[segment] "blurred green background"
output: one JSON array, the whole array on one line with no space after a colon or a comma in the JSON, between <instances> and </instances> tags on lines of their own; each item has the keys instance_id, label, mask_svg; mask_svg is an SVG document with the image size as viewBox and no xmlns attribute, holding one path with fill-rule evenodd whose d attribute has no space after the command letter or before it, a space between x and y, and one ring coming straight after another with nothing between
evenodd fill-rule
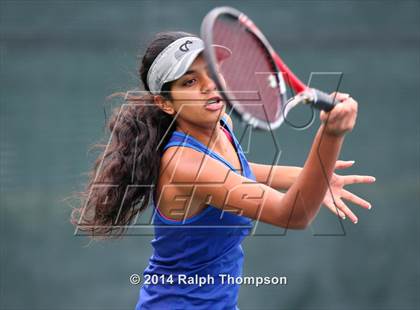
<instances>
[{"instance_id":1,"label":"blurred green background","mask_svg":"<svg viewBox=\"0 0 420 310\"><path fill-rule=\"evenodd\" d=\"M312 72L344 72L340 91L351 93L359 102L358 126L346 139L341 158L356 160L356 165L344 172L375 175L378 181L370 186L354 185L351 190L371 201L374 208L370 211L351 206L360 219L356 226L346 221L341 226L333 215L323 209L309 230L283 232L261 224L258 231L272 236L251 236L244 241L245 258L244 275L288 276L288 286L242 286L239 301L240 309L419 309L420 274L419 187L420 8L419 1L237 1L233 2L199 1L1 1L0 5L0 146L1 206L0 309L134 309L140 287L129 284L129 275L143 272L151 253L150 236L130 236L118 241L90 243L86 237L74 236L74 229L69 222L70 210L75 201L65 199L82 188L95 155L87 151L95 142L106 137L104 107L108 116L112 106L120 103L105 100L111 93L135 88L138 84L137 71L138 59L153 34L165 30L184 30L198 33L202 18L212 8L219 5L230 5L243 11L257 23L277 50L300 77L306 80ZM317 126L318 121L306 131L297 131L285 125L274 132L281 150L280 165L303 165ZM251 161L270 163L275 150L268 134L263 132L252 132L252 139L242 142ZM336 79L329 76L314 76L313 85L332 92L336 86ZM236 135L240 137L246 127L234 118ZM292 116L301 121L307 116L307 110L299 110Z\"/></svg>"}]
</instances>

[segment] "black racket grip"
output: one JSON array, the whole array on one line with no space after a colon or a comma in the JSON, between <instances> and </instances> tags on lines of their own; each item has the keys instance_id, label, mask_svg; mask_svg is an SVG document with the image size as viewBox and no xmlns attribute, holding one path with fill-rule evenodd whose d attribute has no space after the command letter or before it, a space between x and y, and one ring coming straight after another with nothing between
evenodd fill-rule
<instances>
[{"instance_id":1,"label":"black racket grip","mask_svg":"<svg viewBox=\"0 0 420 310\"><path fill-rule=\"evenodd\" d=\"M313 100L312 105L316 108L327 112L331 111L338 102L338 100L336 100L328 94L319 90L315 89L311 89L313 97L312 98Z\"/></svg>"}]
</instances>

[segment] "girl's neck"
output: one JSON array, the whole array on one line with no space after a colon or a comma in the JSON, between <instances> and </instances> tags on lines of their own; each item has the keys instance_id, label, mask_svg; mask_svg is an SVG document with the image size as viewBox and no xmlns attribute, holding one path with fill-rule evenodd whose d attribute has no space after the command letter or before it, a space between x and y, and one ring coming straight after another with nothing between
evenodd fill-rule
<instances>
[{"instance_id":1,"label":"girl's neck","mask_svg":"<svg viewBox=\"0 0 420 310\"><path fill-rule=\"evenodd\" d=\"M192 126L190 125L186 126L183 124L177 124L176 130L193 137L194 138L210 149L217 149L222 148L224 141L221 137L224 134L218 122L216 126L211 127L203 128L205 127Z\"/></svg>"}]
</instances>

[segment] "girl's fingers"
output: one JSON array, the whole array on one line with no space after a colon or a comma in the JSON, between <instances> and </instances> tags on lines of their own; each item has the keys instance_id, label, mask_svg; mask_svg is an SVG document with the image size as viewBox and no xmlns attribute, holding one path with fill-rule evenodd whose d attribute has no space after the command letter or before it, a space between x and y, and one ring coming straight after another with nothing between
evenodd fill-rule
<instances>
[{"instance_id":1,"label":"girl's fingers","mask_svg":"<svg viewBox=\"0 0 420 310\"><path fill-rule=\"evenodd\" d=\"M356 175L350 175L346 176L342 176L344 184L346 185L360 183L372 183L376 181L376 178L372 176Z\"/></svg>"},{"instance_id":2,"label":"girl's fingers","mask_svg":"<svg viewBox=\"0 0 420 310\"><path fill-rule=\"evenodd\" d=\"M335 169L345 169L350 167L356 162L352 160L351 161L347 161L337 160L335 165Z\"/></svg>"},{"instance_id":3,"label":"girl's fingers","mask_svg":"<svg viewBox=\"0 0 420 310\"><path fill-rule=\"evenodd\" d=\"M321 112L320 110L320 118L321 122L325 122L327 120L328 116L327 112L326 112L322 110Z\"/></svg>"},{"instance_id":4,"label":"girl's fingers","mask_svg":"<svg viewBox=\"0 0 420 310\"><path fill-rule=\"evenodd\" d=\"M351 96L347 93L334 92L330 94L335 100L336 100L342 101L347 99Z\"/></svg>"},{"instance_id":5,"label":"girl's fingers","mask_svg":"<svg viewBox=\"0 0 420 310\"><path fill-rule=\"evenodd\" d=\"M362 207L367 209L371 209L371 204L367 201L350 192L346 190L343 190L342 193L341 197L349 201Z\"/></svg>"},{"instance_id":6,"label":"girl's fingers","mask_svg":"<svg viewBox=\"0 0 420 310\"><path fill-rule=\"evenodd\" d=\"M337 136L341 136L352 130L354 128L357 116L357 102L350 97L346 94L337 93L332 95L341 101L330 112L326 113L321 112L320 116L322 123L324 123L326 127L326 133L328 133Z\"/></svg>"},{"instance_id":7,"label":"girl's fingers","mask_svg":"<svg viewBox=\"0 0 420 310\"><path fill-rule=\"evenodd\" d=\"M350 209L341 199L337 199L335 202L337 207L338 208L355 224L357 224L358 220L357 216L353 213Z\"/></svg>"},{"instance_id":8,"label":"girl's fingers","mask_svg":"<svg viewBox=\"0 0 420 310\"><path fill-rule=\"evenodd\" d=\"M327 203L329 204L325 204L325 205L330 211L344 220L345 219L346 219L345 213L343 212L338 208L333 204L335 203Z\"/></svg>"}]
</instances>

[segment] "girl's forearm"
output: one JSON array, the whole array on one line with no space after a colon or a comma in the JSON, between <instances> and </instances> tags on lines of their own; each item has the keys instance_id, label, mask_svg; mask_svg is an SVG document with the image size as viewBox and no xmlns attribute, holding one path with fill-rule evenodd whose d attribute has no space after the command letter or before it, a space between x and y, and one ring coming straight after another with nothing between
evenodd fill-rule
<instances>
[{"instance_id":1,"label":"girl's forearm","mask_svg":"<svg viewBox=\"0 0 420 310\"><path fill-rule=\"evenodd\" d=\"M327 134L323 131L324 127L322 125L318 131L304 166L296 180L284 196L282 206L283 210L280 212L285 212L290 215L290 220L295 225L296 223L303 228L311 222L318 212L323 199L328 188L328 185L333 173L336 161L338 157L345 136L338 136Z\"/></svg>"},{"instance_id":2,"label":"girl's forearm","mask_svg":"<svg viewBox=\"0 0 420 310\"><path fill-rule=\"evenodd\" d=\"M276 166L253 163L250 163L251 168L255 174L257 182L265 184L277 190L283 191L289 189L293 184L296 180L302 170L302 167L288 166Z\"/></svg>"}]
</instances>

